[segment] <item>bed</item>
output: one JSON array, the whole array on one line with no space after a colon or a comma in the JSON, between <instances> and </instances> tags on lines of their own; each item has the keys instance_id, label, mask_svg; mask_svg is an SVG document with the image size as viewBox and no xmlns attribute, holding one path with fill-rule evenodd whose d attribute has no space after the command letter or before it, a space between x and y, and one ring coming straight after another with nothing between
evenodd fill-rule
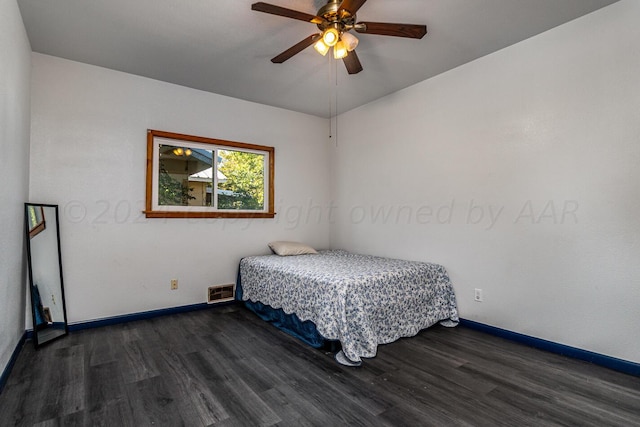
<instances>
[{"instance_id":1,"label":"bed","mask_svg":"<svg viewBox=\"0 0 640 427\"><path fill-rule=\"evenodd\" d=\"M269 255L245 257L240 261L236 297L266 320L273 321L281 328L316 347L324 345L323 340L340 341L343 360L336 358L341 364L360 365L362 358L370 358L376 355L378 345L392 342L400 338L413 336L423 329L439 323L450 327L459 323L455 295L447 273L442 265L356 254L341 250L328 250L312 254L287 256Z\"/></svg>"}]
</instances>

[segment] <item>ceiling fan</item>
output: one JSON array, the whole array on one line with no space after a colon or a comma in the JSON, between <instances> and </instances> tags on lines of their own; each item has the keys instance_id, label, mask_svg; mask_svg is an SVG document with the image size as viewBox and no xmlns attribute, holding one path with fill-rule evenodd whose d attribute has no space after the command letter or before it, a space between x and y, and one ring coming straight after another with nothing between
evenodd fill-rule
<instances>
[{"instance_id":1,"label":"ceiling fan","mask_svg":"<svg viewBox=\"0 0 640 427\"><path fill-rule=\"evenodd\" d=\"M302 12L262 2L252 4L252 10L281 16L304 21L316 24L321 32L313 34L271 59L272 63L282 63L312 45L320 53L325 56L332 46L334 58L343 60L349 74L357 74L363 69L355 50L359 40L349 31L354 30L359 33L422 39L427 31L424 25L371 22L356 22L356 13L364 4L367 0L328 0L327 4L319 9L315 15Z\"/></svg>"}]
</instances>

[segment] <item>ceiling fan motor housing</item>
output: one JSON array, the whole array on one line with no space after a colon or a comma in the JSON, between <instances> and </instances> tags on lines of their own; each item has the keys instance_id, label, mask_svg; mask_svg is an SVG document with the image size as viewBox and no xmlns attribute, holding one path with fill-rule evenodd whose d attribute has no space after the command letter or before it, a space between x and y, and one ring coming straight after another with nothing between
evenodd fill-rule
<instances>
[{"instance_id":1,"label":"ceiling fan motor housing","mask_svg":"<svg viewBox=\"0 0 640 427\"><path fill-rule=\"evenodd\" d=\"M324 22L317 24L318 28L323 32L328 28L334 27L340 33L353 29L356 19L356 15L345 9L340 10L341 0L330 0L327 4L318 10L317 16L324 18Z\"/></svg>"}]
</instances>

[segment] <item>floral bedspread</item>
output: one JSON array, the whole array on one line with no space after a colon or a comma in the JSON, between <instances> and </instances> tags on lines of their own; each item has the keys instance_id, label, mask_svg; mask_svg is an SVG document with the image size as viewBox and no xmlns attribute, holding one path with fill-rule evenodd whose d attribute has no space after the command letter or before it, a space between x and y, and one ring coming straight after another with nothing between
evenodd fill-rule
<instances>
[{"instance_id":1,"label":"floral bedspread","mask_svg":"<svg viewBox=\"0 0 640 427\"><path fill-rule=\"evenodd\" d=\"M458 322L458 316L455 295L446 270L442 265L355 254L340 250L332 250L313 255L285 256L271 255L247 257L240 262L240 271L244 300L258 301L277 309L282 308L287 314L294 313L302 320L311 320L325 338L339 340L346 356L353 361L360 361L362 357L375 357L378 344L390 343L402 337L414 336L421 330L442 321L450 326Z\"/></svg>"}]
</instances>

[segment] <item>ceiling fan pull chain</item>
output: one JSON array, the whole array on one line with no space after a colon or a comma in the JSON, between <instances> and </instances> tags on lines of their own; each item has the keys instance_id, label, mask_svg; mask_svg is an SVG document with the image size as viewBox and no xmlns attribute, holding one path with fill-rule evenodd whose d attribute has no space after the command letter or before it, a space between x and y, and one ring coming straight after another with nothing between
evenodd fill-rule
<instances>
[{"instance_id":1,"label":"ceiling fan pull chain","mask_svg":"<svg viewBox=\"0 0 640 427\"><path fill-rule=\"evenodd\" d=\"M328 95L329 117L329 139L333 138L333 119L332 121L333 113L333 93L332 95L333 90L332 85L332 61L329 55L327 58L329 62L328 73L327 77L329 77L327 81L329 90L328 91Z\"/></svg>"},{"instance_id":2,"label":"ceiling fan pull chain","mask_svg":"<svg viewBox=\"0 0 640 427\"><path fill-rule=\"evenodd\" d=\"M335 135L334 142L336 149L338 145L338 93L339 95L338 86L338 72L337 68L338 60L330 58L331 64L331 69L333 73L335 84L334 90L335 106L334 112L335 120L335 125L334 127L335 131Z\"/></svg>"}]
</instances>

